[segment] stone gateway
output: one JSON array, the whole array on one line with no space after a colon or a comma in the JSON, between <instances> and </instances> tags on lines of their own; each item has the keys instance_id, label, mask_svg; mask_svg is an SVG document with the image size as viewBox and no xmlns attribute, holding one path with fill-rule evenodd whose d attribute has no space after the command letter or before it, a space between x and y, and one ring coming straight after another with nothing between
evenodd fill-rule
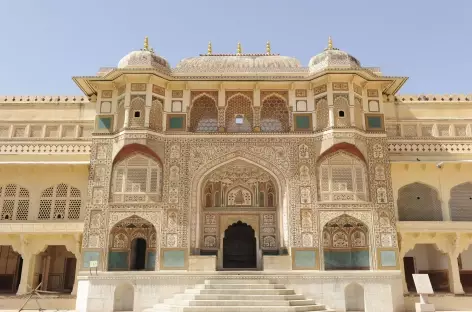
<instances>
[{"instance_id":1,"label":"stone gateway","mask_svg":"<svg viewBox=\"0 0 472 312\"><path fill-rule=\"evenodd\" d=\"M0 96L0 210L0 290L6 293L4 308L18 309L23 302L18 296L37 288L55 293L39 299L43 308L72 309L82 312L125 311L339 311L394 312L413 311L416 298L412 273L428 274L435 292L444 294L428 297L438 310L454 310L472 306L471 297L453 297L472 291L472 212L472 161L472 96L419 95L397 95L407 78L383 75L379 68L364 67L355 57L334 47L330 38L327 49L312 57L306 68L295 58L273 54L268 42L265 53L245 54L240 43L235 54L214 54L210 43L206 54L185 59L174 67L151 49L146 38L143 49L133 51L120 60L116 68L103 68L94 76L72 78L84 94L80 96Z\"/></svg>"}]
</instances>

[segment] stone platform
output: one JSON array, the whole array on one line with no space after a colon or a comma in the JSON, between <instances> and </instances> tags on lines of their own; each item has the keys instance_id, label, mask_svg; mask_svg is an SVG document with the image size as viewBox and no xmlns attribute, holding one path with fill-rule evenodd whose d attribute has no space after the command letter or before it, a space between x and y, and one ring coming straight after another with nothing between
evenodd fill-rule
<instances>
[{"instance_id":1,"label":"stone platform","mask_svg":"<svg viewBox=\"0 0 472 312\"><path fill-rule=\"evenodd\" d=\"M129 304L127 310L141 311L154 308L158 304L167 304L174 305L176 309L170 311L237 311L277 311L345 311L347 306L356 307L363 303L365 312L404 312L401 276L400 271L292 271L266 272L262 271L202 272L168 271L150 272L100 272L91 274L87 272L79 272L79 278L76 311L83 312L94 312L113 311L117 305ZM218 303L235 309L224 310L215 304L216 299ZM271 296L257 299L258 304L250 295ZM239 305L253 303L252 308L248 310L249 306ZM215 306L208 310L208 306Z\"/></svg>"}]
</instances>

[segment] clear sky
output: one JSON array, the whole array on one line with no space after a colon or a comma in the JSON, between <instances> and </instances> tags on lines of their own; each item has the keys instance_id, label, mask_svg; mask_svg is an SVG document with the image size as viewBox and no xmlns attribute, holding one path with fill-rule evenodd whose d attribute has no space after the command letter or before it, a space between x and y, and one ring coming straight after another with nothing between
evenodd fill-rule
<instances>
[{"instance_id":1,"label":"clear sky","mask_svg":"<svg viewBox=\"0 0 472 312\"><path fill-rule=\"evenodd\" d=\"M310 58L324 49L329 35L333 37L334 46L346 51L360 60L363 66L380 66L384 75L411 77L399 93L442 93L447 94L472 93L470 74L472 70L471 10L472 0L397 0L393 1L377 0L344 0L330 1L308 0L235 0L186 0L133 0L2 0L0 4L0 95L59 95L82 94L70 77L95 75L100 67L115 66L124 55L133 50L142 48L143 37L149 36L150 44L158 54L163 56L174 66L183 58L206 52L208 40L212 40L214 53L235 53L238 40L242 43L243 53L265 52L265 41L271 40L273 53L297 57L305 67Z\"/></svg>"}]
</instances>

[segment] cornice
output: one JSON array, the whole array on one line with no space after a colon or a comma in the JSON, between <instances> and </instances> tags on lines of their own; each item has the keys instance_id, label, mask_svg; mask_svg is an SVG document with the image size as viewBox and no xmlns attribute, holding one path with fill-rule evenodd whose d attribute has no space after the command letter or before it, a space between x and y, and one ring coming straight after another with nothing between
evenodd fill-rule
<instances>
[{"instance_id":1,"label":"cornice","mask_svg":"<svg viewBox=\"0 0 472 312\"><path fill-rule=\"evenodd\" d=\"M17 233L46 233L44 234L53 233L83 233L84 223L82 222L20 222L10 223L4 222L0 222L0 233L6 233L10 234Z\"/></svg>"}]
</instances>

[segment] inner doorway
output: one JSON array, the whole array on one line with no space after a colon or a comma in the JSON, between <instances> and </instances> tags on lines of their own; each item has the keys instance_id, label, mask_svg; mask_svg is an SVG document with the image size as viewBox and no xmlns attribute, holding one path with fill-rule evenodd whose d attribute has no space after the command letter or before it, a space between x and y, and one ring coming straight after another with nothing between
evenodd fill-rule
<instances>
[{"instance_id":1,"label":"inner doorway","mask_svg":"<svg viewBox=\"0 0 472 312\"><path fill-rule=\"evenodd\" d=\"M223 241L223 269L257 269L257 263L256 240L254 229L249 225L240 221L238 221L230 226L225 231L225 235Z\"/></svg>"},{"instance_id":2,"label":"inner doorway","mask_svg":"<svg viewBox=\"0 0 472 312\"><path fill-rule=\"evenodd\" d=\"M142 238L137 238L132 241L131 248L130 270L143 270L145 269L146 251L146 240Z\"/></svg>"}]
</instances>

